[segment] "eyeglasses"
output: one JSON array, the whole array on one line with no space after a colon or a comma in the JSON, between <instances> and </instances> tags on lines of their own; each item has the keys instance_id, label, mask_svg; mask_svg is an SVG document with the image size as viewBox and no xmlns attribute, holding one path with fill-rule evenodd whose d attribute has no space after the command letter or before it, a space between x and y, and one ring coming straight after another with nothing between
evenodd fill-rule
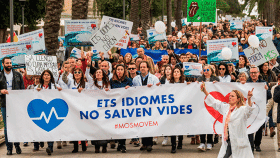
<instances>
[{"instance_id":1,"label":"eyeglasses","mask_svg":"<svg viewBox=\"0 0 280 158\"><path fill-rule=\"evenodd\" d=\"M225 70L225 68L219 68L219 70Z\"/></svg>"},{"instance_id":2,"label":"eyeglasses","mask_svg":"<svg viewBox=\"0 0 280 158\"><path fill-rule=\"evenodd\" d=\"M250 74L257 74L259 72L250 72Z\"/></svg>"},{"instance_id":3,"label":"eyeglasses","mask_svg":"<svg viewBox=\"0 0 280 158\"><path fill-rule=\"evenodd\" d=\"M75 71L74 74L81 74L83 72L79 71Z\"/></svg>"},{"instance_id":4,"label":"eyeglasses","mask_svg":"<svg viewBox=\"0 0 280 158\"><path fill-rule=\"evenodd\" d=\"M204 72L209 71L211 70L208 69L204 69Z\"/></svg>"},{"instance_id":5,"label":"eyeglasses","mask_svg":"<svg viewBox=\"0 0 280 158\"><path fill-rule=\"evenodd\" d=\"M135 70L137 68L128 68L128 70Z\"/></svg>"}]
</instances>

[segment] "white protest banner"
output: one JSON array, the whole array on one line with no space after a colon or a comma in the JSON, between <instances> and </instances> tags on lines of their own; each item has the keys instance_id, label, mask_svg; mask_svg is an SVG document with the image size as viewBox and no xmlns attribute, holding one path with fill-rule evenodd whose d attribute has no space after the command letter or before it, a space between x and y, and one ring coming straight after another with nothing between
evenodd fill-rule
<instances>
[{"instance_id":1,"label":"white protest banner","mask_svg":"<svg viewBox=\"0 0 280 158\"><path fill-rule=\"evenodd\" d=\"M97 23L98 25L98 20L96 19L81 19L79 20L65 20L65 40L64 44L67 46L92 46L91 42L89 40L92 35L93 34L98 30Z\"/></svg>"},{"instance_id":2,"label":"white protest banner","mask_svg":"<svg viewBox=\"0 0 280 158\"><path fill-rule=\"evenodd\" d=\"M149 29L151 30L147 30L147 36L149 44L155 43L157 41L161 41L166 40L166 32L162 33L163 34L158 34L155 29Z\"/></svg>"},{"instance_id":3,"label":"white protest banner","mask_svg":"<svg viewBox=\"0 0 280 158\"><path fill-rule=\"evenodd\" d=\"M41 75L44 70L49 70L52 72L53 76L58 77L57 56L41 55L26 55L25 57L26 69L27 75Z\"/></svg>"},{"instance_id":4,"label":"white protest banner","mask_svg":"<svg viewBox=\"0 0 280 158\"><path fill-rule=\"evenodd\" d=\"M248 48L244 50L244 52L247 58L251 65L259 66L260 65L272 59L273 59L280 55L279 54L270 37L264 40L260 41L259 46L258 48L248 47Z\"/></svg>"},{"instance_id":5,"label":"white protest banner","mask_svg":"<svg viewBox=\"0 0 280 158\"><path fill-rule=\"evenodd\" d=\"M239 58L238 47L238 39L236 38L230 38L228 39L210 40L207 41L207 55L208 63L223 62L238 62ZM232 56L230 60L225 60L223 57L221 52L224 47L226 47L230 48L232 52Z\"/></svg>"},{"instance_id":6,"label":"white protest banner","mask_svg":"<svg viewBox=\"0 0 280 158\"><path fill-rule=\"evenodd\" d=\"M107 24L103 25L103 27L93 35L90 39L90 40L94 47L97 51L98 52L104 52L104 57L109 57L107 53L115 44L119 42L123 35L122 35L111 21L110 20Z\"/></svg>"},{"instance_id":7,"label":"white protest banner","mask_svg":"<svg viewBox=\"0 0 280 158\"><path fill-rule=\"evenodd\" d=\"M183 65L184 71L184 75L187 76L193 75L197 76L201 76L202 74L201 75L202 69L202 64L198 63L188 62L184 62Z\"/></svg>"},{"instance_id":8,"label":"white protest banner","mask_svg":"<svg viewBox=\"0 0 280 158\"><path fill-rule=\"evenodd\" d=\"M137 34L130 34L129 37L130 37L130 41L139 41L140 39L139 35Z\"/></svg>"},{"instance_id":9,"label":"white protest banner","mask_svg":"<svg viewBox=\"0 0 280 158\"><path fill-rule=\"evenodd\" d=\"M129 36L131 33L132 28L133 26L133 22L121 19L111 17L107 16L103 16L102 19L100 28L101 27L102 27L109 21L111 21L119 31L120 33L120 34L124 35L122 39L114 46L116 47L126 49L129 41Z\"/></svg>"},{"instance_id":10,"label":"white protest banner","mask_svg":"<svg viewBox=\"0 0 280 158\"><path fill-rule=\"evenodd\" d=\"M232 18L230 21L230 30L242 30L243 28L243 24L242 20L236 19L237 18Z\"/></svg>"},{"instance_id":11,"label":"white protest banner","mask_svg":"<svg viewBox=\"0 0 280 158\"><path fill-rule=\"evenodd\" d=\"M231 20L232 16L230 15L226 15L225 18L225 20Z\"/></svg>"},{"instance_id":12,"label":"white protest banner","mask_svg":"<svg viewBox=\"0 0 280 158\"><path fill-rule=\"evenodd\" d=\"M266 40L264 39L270 38L272 41L273 33L273 28L271 27L256 27L255 30L255 35L259 38L260 42L262 40Z\"/></svg>"},{"instance_id":13,"label":"white protest banner","mask_svg":"<svg viewBox=\"0 0 280 158\"><path fill-rule=\"evenodd\" d=\"M46 52L45 42L44 31L43 29L41 29L27 33L19 35L18 38L19 41L32 41L33 50L35 55L40 54L45 54Z\"/></svg>"},{"instance_id":14,"label":"white protest banner","mask_svg":"<svg viewBox=\"0 0 280 158\"><path fill-rule=\"evenodd\" d=\"M0 61L1 59L1 62L4 57L8 57L11 58L13 67L16 68L24 68L25 66L25 55L32 55L34 54L33 49L32 41L20 41L22 42L17 42L0 44Z\"/></svg>"},{"instance_id":15,"label":"white protest banner","mask_svg":"<svg viewBox=\"0 0 280 158\"><path fill-rule=\"evenodd\" d=\"M42 90L39 92L35 90L28 91L16 90L9 91L9 95L6 95L7 104L6 108L7 112L7 129L9 142L28 142L51 141L92 140L124 139L142 137L181 135L214 134L214 129L218 134L222 134L223 128L222 121L225 114L221 114L204 103L205 94L200 90L200 84L196 83L187 84L177 84L147 87L147 86L114 89L109 91L101 90L84 90L80 93L76 90ZM266 117L266 97L259 96L266 96L265 83L246 83L243 85L240 83L206 83L206 88L213 97L224 102L228 102L230 92L234 89L240 90L246 99L248 91L254 88L254 94L252 98L252 102L256 102L256 107L247 121L247 134L256 132L264 122Z\"/></svg>"}]
</instances>

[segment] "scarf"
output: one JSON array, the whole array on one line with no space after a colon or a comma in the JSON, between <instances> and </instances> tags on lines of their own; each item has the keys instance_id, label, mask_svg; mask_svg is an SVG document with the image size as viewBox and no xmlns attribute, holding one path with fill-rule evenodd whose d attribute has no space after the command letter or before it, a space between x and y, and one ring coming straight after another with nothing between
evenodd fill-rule
<instances>
[{"instance_id":1,"label":"scarf","mask_svg":"<svg viewBox=\"0 0 280 158\"><path fill-rule=\"evenodd\" d=\"M236 105L232 107L230 107L230 109L227 115L225 120L224 133L224 140L226 141L228 138L228 122L230 121L230 117L232 112L236 107Z\"/></svg>"}]
</instances>

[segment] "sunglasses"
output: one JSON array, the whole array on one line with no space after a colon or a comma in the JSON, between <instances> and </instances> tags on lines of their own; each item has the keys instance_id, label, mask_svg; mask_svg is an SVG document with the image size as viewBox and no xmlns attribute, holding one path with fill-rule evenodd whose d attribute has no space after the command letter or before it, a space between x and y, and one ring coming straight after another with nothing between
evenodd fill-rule
<instances>
[{"instance_id":1,"label":"sunglasses","mask_svg":"<svg viewBox=\"0 0 280 158\"><path fill-rule=\"evenodd\" d=\"M75 71L74 74L81 74L83 72L79 71Z\"/></svg>"},{"instance_id":2,"label":"sunglasses","mask_svg":"<svg viewBox=\"0 0 280 158\"><path fill-rule=\"evenodd\" d=\"M225 68L219 68L219 70L225 70Z\"/></svg>"},{"instance_id":3,"label":"sunglasses","mask_svg":"<svg viewBox=\"0 0 280 158\"><path fill-rule=\"evenodd\" d=\"M128 68L128 70L135 70L137 68Z\"/></svg>"},{"instance_id":4,"label":"sunglasses","mask_svg":"<svg viewBox=\"0 0 280 158\"><path fill-rule=\"evenodd\" d=\"M204 69L204 72L209 71L211 70L208 69Z\"/></svg>"}]
</instances>

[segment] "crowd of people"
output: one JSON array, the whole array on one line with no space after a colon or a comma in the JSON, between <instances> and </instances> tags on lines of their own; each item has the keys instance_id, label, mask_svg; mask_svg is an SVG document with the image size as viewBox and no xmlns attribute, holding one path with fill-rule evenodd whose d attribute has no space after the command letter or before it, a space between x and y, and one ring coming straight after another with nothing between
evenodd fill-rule
<instances>
[{"instance_id":1,"label":"crowd of people","mask_svg":"<svg viewBox=\"0 0 280 158\"><path fill-rule=\"evenodd\" d=\"M6 107L5 96L9 90L26 89L35 89L39 91L43 89L56 89L60 91L64 89L77 89L78 93L86 89L103 90L108 91L111 89L122 88L126 89L133 86L145 86L150 87L162 84L175 84L180 83L191 84L191 82L239 82L243 84L250 82L262 82L266 83L265 88L267 92L267 115L270 116L268 129L266 128L264 123L255 134L249 134L248 137L251 146L250 150L254 153L254 151L261 152L261 142L263 129L267 137L267 130L270 130L270 138L276 134L275 127L278 126L277 130L279 153L280 151L280 108L278 108L280 88L280 67L277 58L258 66L250 65L246 56L240 54L238 63L214 63L208 64L207 56L200 56L189 52L178 55L174 53L174 49L198 49L207 50L207 40L221 39L226 38L238 38L239 42L239 51L241 52L248 47L248 37L253 34L256 26L269 26L265 23L257 20L253 20L249 22L244 22L244 29L240 31L230 30L228 21L218 22L216 27L211 24L202 27L202 36L200 36L199 27L191 25L185 26L180 31L177 27L173 28L172 35L167 35L167 40L163 42L158 41L151 46L148 41L143 38L141 27L137 28L141 41L130 41L128 47L137 49L138 57L134 58L131 53L126 53L125 56L120 55L119 48L116 53L108 52L109 59L104 58L104 52L99 52L100 60L92 61L91 58L93 54L91 51L86 52L82 48L81 59L72 58L66 53L64 59L59 65L59 76L54 76L50 70L44 70L40 76L33 76L27 75L24 69L12 70L12 63L10 58L3 58L2 62L3 68L0 77L1 109L5 125L6 124ZM206 135L192 135L190 144L197 144L199 150L203 151L212 150L213 146L219 142L220 135L214 134L208 134ZM106 153L108 142L111 149L117 146L117 150L126 153L126 139L119 140L99 140L91 141L91 144L95 146L95 152L99 154L101 145L102 147L101 152ZM202 76L184 76L183 62L194 62L203 64ZM158 144L157 137L148 137L140 139L136 138L131 139L130 143L138 147L142 143L140 150L152 151L152 146ZM160 50L167 50L167 54L162 56L161 61L154 63L153 59L145 54L145 49ZM176 136L171 136L171 142L172 146L171 153L176 153L176 149L182 149L182 145L183 136L177 136L178 144L176 144ZM5 126L5 131L7 150L8 155L12 155L13 145L7 140L7 130ZM274 32L273 40L275 45L280 48L280 34ZM46 151L50 156L53 151L53 146L54 142L49 142ZM44 147L44 142L35 142L33 152L38 151L40 146ZM82 151L86 151L88 142L81 139ZM79 142L75 141L73 143L74 148L72 152L74 153L78 152ZM18 143L14 143L17 155L21 153L21 149ZM65 142L57 142L57 148L59 149L68 144ZM161 145L166 145L169 137L165 137ZM180 39L177 35L179 31L184 35ZM208 95L206 89L204 94ZM235 97L238 93L239 92L235 92ZM25 141L24 145L29 144Z\"/></svg>"}]
</instances>

